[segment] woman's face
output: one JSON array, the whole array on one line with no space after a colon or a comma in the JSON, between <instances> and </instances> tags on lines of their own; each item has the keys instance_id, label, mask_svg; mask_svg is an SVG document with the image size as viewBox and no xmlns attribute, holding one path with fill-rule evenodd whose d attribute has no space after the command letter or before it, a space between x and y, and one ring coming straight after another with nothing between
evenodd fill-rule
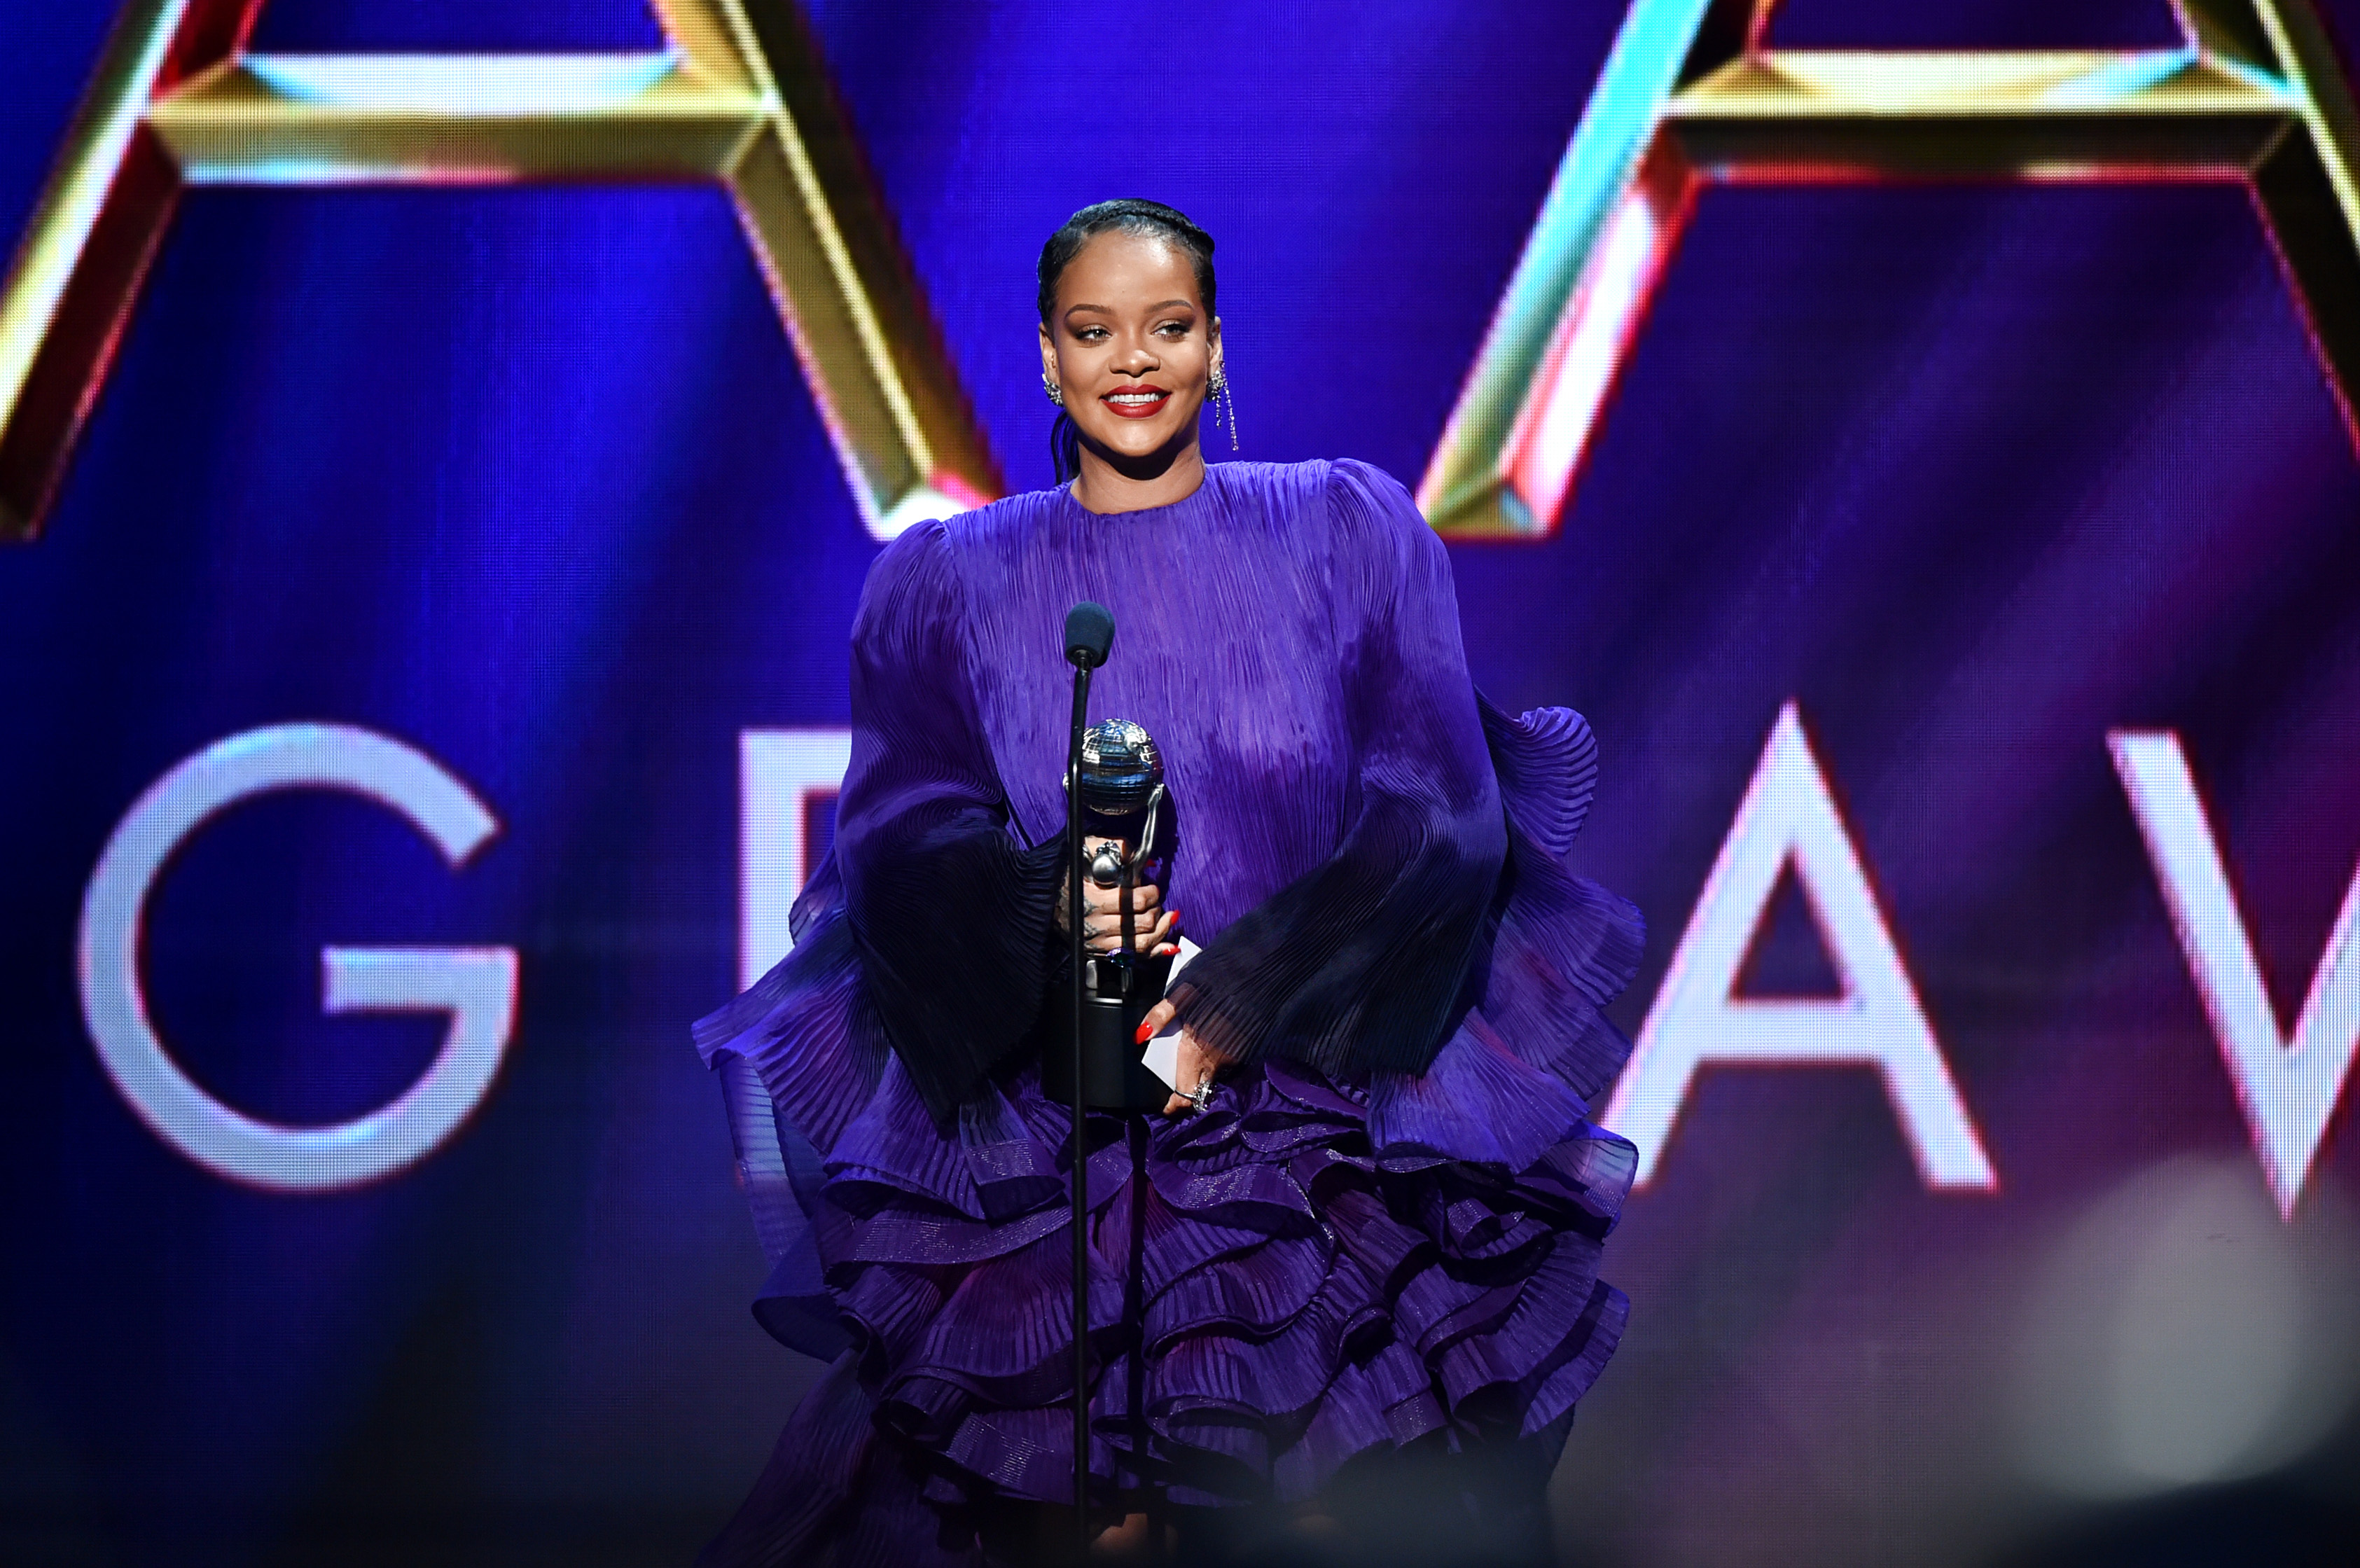
<instances>
[{"instance_id":1,"label":"woman's face","mask_svg":"<svg viewBox=\"0 0 2360 1568\"><path fill-rule=\"evenodd\" d=\"M1087 441L1120 464L1183 451L1196 440L1196 422L1219 358L1219 323L1203 309L1188 252L1159 237L1111 231L1092 237L1067 266L1058 280L1055 310L1040 329L1043 372L1064 390L1065 405Z\"/></svg>"}]
</instances>

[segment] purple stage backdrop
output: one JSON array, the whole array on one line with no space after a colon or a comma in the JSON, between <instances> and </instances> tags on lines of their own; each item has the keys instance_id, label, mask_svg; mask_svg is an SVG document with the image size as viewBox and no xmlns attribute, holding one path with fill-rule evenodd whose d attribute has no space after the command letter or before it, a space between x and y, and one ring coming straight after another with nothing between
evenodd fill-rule
<instances>
[{"instance_id":1,"label":"purple stage backdrop","mask_svg":"<svg viewBox=\"0 0 2360 1568\"><path fill-rule=\"evenodd\" d=\"M37 538L0 546L0 1558L13 1563L648 1563L685 1560L741 1496L814 1366L768 1340L747 1310L764 1271L719 1104L685 1028L784 948L783 905L827 841L854 599L879 544L727 191L708 182L337 187L290 181L183 192ZM1735 183L1695 202L1552 533L1451 545L1471 666L1501 707L1573 706L1601 737L1605 783L1574 861L1646 912L1648 959L1616 1014L1640 1049L1602 1118L1642 1145L1646 1181L1608 1252L1633 1326L1578 1423L1551 1492L1565 1562L1588 1564L2267 1561L2354 1534L2360 1136L2346 1091L2360 1005L2360 469L2348 423L2256 202L2234 181ZM1415 486L1426 473L1626 16L1621 0L1527 6L1384 0L1125 6L812 2L803 14L1007 488L1049 480L1031 298L1039 243L1076 205L1132 193L1178 204L1217 235L1240 458L1365 457ZM641 0L272 0L249 43L274 55L657 51L666 36ZM2165 0L1791 0L1767 42L1797 49L2171 50L2184 35ZM0 236L27 234L119 4L16 2L0 10Z\"/></svg>"}]
</instances>

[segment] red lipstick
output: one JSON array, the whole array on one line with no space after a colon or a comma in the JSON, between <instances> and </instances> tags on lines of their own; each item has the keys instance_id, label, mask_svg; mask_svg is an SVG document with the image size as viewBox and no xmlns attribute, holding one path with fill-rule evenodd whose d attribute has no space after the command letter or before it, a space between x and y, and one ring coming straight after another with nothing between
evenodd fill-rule
<instances>
[{"instance_id":1,"label":"red lipstick","mask_svg":"<svg viewBox=\"0 0 2360 1568\"><path fill-rule=\"evenodd\" d=\"M1120 388L1114 391L1101 395L1100 401L1113 412L1121 417L1135 419L1150 418L1162 411L1173 395L1169 389L1140 384Z\"/></svg>"}]
</instances>

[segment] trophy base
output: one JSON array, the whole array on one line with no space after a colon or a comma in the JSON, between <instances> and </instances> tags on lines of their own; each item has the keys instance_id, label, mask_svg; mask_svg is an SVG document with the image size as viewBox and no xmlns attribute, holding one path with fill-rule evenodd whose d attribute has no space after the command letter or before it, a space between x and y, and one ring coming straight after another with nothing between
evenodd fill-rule
<instances>
[{"instance_id":1,"label":"trophy base","mask_svg":"<svg viewBox=\"0 0 2360 1568\"><path fill-rule=\"evenodd\" d=\"M1083 1100L1087 1109L1121 1113L1161 1113L1175 1091L1143 1065L1144 1044L1136 1039L1136 1031L1162 988L1142 986L1139 998L1085 996L1082 1019ZM1074 1098L1072 1042L1066 1029L1054 1033L1043 1056L1043 1093L1051 1102L1070 1105Z\"/></svg>"}]
</instances>

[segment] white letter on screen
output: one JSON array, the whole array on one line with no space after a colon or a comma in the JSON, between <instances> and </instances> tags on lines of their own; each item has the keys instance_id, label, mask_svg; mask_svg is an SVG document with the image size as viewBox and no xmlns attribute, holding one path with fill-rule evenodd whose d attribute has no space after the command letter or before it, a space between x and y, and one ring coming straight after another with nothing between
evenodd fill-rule
<instances>
[{"instance_id":1,"label":"white letter on screen","mask_svg":"<svg viewBox=\"0 0 2360 1568\"><path fill-rule=\"evenodd\" d=\"M1796 706L1785 705L1606 1113L1606 1124L1638 1146L1637 1184L1650 1180L1699 1067L1705 1062L1764 1065L1864 1065L1878 1069L1924 1182L1934 1189L1993 1190L1998 1180L1920 1005L1804 730ZM1791 862L1843 989L1833 1000L1735 997L1738 976L1785 866Z\"/></svg>"},{"instance_id":2,"label":"white letter on screen","mask_svg":"<svg viewBox=\"0 0 2360 1568\"><path fill-rule=\"evenodd\" d=\"M750 986L792 949L791 909L814 868L807 826L808 809L814 797L838 793L849 762L850 731L842 729L751 729L741 732L740 990Z\"/></svg>"},{"instance_id":3,"label":"white letter on screen","mask_svg":"<svg viewBox=\"0 0 2360 1568\"><path fill-rule=\"evenodd\" d=\"M102 1064L126 1099L157 1135L197 1163L235 1180L282 1190L325 1191L364 1183L414 1163L446 1140L481 1102L494 1078L513 1027L518 963L512 948L324 948L322 952L323 1007L331 1014L361 1011L439 1012L451 1019L442 1048L423 1076L394 1102L353 1122L321 1127L286 1127L246 1116L203 1091L169 1058L148 1014L139 972L144 905L163 865L209 818L248 798L283 789L336 789L373 800L399 814L432 839L454 870L497 831L497 819L467 788L432 759L389 737L357 728L304 724L258 729L224 740L174 766L133 805L103 851L86 894L79 939L79 976L85 1019Z\"/></svg>"},{"instance_id":4,"label":"white letter on screen","mask_svg":"<svg viewBox=\"0 0 2360 1568\"><path fill-rule=\"evenodd\" d=\"M2260 1164L2283 1217L2291 1218L2360 1043L2360 872L2355 873L2289 1042L2282 1033L2180 740L2172 731L2117 731L2108 734L2114 760L2149 853L2183 951L2245 1115Z\"/></svg>"}]
</instances>

